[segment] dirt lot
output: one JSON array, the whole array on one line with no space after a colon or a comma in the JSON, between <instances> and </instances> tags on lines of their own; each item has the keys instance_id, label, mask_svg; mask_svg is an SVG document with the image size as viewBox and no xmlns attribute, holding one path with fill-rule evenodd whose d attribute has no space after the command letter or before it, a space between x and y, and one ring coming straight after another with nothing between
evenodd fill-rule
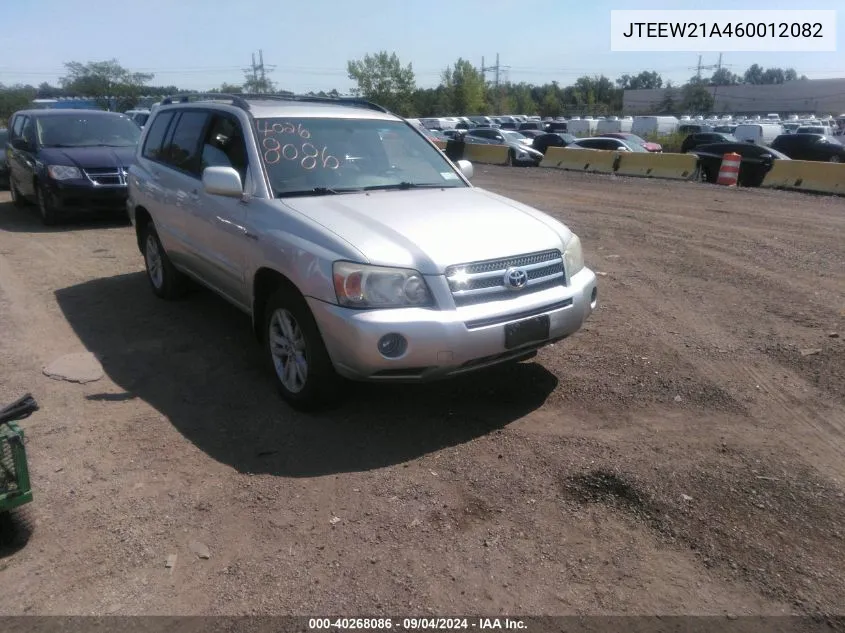
<instances>
[{"instance_id":1,"label":"dirt lot","mask_svg":"<svg viewBox=\"0 0 845 633\"><path fill-rule=\"evenodd\" d=\"M0 203L0 402L33 392L43 409L25 421L36 499L26 514L33 530L27 545L0 558L0 612L55 614L412 614L757 613L842 612L845 570L845 200L796 194L533 170L481 167L475 182L557 215L582 236L588 265L600 273L600 308L581 333L544 351L533 361L427 387L356 387L343 408L316 416L293 413L275 396L244 316L205 291L173 304L152 297L129 226L88 221L46 231L31 212ZM66 353L87 350L100 355L107 376L86 386L53 381L40 374L43 365ZM198 558L196 541L208 547L210 558ZM172 573L164 564L171 553L179 557Z\"/></svg>"}]
</instances>

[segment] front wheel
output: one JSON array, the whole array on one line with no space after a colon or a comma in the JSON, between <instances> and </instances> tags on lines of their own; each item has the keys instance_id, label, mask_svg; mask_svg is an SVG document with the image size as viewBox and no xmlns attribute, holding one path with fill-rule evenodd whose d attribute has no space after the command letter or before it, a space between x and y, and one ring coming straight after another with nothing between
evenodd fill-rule
<instances>
[{"instance_id":1,"label":"front wheel","mask_svg":"<svg viewBox=\"0 0 845 633\"><path fill-rule=\"evenodd\" d=\"M18 189L14 182L10 177L10 190L11 198L13 205L20 208L26 206L26 201Z\"/></svg>"},{"instance_id":2,"label":"front wheel","mask_svg":"<svg viewBox=\"0 0 845 633\"><path fill-rule=\"evenodd\" d=\"M184 295L187 289L188 281L184 274L175 268L166 253L151 221L144 227L142 240L146 272L149 283L155 295L161 298L170 300L178 298Z\"/></svg>"},{"instance_id":3,"label":"front wheel","mask_svg":"<svg viewBox=\"0 0 845 633\"><path fill-rule=\"evenodd\" d=\"M305 300L292 290L281 288L268 300L264 316L263 342L267 360L274 373L278 390L282 398L293 407L300 410L310 410L330 404L337 398L340 382L332 364L316 322Z\"/></svg>"},{"instance_id":4,"label":"front wheel","mask_svg":"<svg viewBox=\"0 0 845 633\"><path fill-rule=\"evenodd\" d=\"M44 187L40 185L35 185L36 202L42 223L46 226L54 226L58 221L58 214L50 198L49 194Z\"/></svg>"}]
</instances>

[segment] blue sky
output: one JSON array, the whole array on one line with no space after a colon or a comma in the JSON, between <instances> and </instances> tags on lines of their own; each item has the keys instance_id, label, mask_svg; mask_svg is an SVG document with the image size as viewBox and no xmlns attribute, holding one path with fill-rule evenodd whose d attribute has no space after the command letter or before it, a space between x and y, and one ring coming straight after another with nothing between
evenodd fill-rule
<instances>
[{"instance_id":1,"label":"blue sky","mask_svg":"<svg viewBox=\"0 0 845 633\"><path fill-rule=\"evenodd\" d=\"M380 50L395 51L404 63L413 63L419 86L437 85L441 70L460 57L492 65L498 52L509 80L539 83L556 80L565 86L583 74L604 74L612 78L645 69L659 71L665 79L682 82L692 75L699 56L695 53L614 53L609 50L610 9L841 9L844 0L812 0L806 3L776 0L641 1L573 0L286 0L147 0L137 3L78 0L6 0L3 12L3 36L0 40L0 84L57 82L67 61L96 61L115 58L128 69L155 73L153 84L195 89L213 88L225 81L241 83L252 54L263 48L265 65L275 67L270 75L279 87L297 92L336 88L342 92L352 86L346 75L346 61ZM791 67L810 78L845 77L845 10L837 14L837 53L725 53L723 63L736 73L751 65ZM705 54L703 64L715 64L718 54Z\"/></svg>"}]
</instances>

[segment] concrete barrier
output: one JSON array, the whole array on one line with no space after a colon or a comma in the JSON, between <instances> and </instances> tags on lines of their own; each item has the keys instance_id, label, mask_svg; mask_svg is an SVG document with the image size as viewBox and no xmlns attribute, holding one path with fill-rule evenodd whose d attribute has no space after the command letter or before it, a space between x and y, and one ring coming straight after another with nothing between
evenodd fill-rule
<instances>
[{"instance_id":1,"label":"concrete barrier","mask_svg":"<svg viewBox=\"0 0 845 633\"><path fill-rule=\"evenodd\" d=\"M698 160L696 156L692 154L659 153L621 152L618 167L615 173L619 175L686 180L691 178L695 175Z\"/></svg>"},{"instance_id":2,"label":"concrete barrier","mask_svg":"<svg viewBox=\"0 0 845 633\"><path fill-rule=\"evenodd\" d=\"M509 148L504 145L466 143L463 158L475 163L480 163L500 165L506 165L508 161Z\"/></svg>"},{"instance_id":3,"label":"concrete barrier","mask_svg":"<svg viewBox=\"0 0 845 633\"><path fill-rule=\"evenodd\" d=\"M608 150L598 150L552 147L547 150L540 166L576 171L583 171L597 173L615 173L619 152Z\"/></svg>"},{"instance_id":4,"label":"concrete barrier","mask_svg":"<svg viewBox=\"0 0 845 633\"><path fill-rule=\"evenodd\" d=\"M775 160L771 169L764 178L761 187L768 188L783 188L815 192L845 195L845 163L830 163L815 161Z\"/></svg>"}]
</instances>

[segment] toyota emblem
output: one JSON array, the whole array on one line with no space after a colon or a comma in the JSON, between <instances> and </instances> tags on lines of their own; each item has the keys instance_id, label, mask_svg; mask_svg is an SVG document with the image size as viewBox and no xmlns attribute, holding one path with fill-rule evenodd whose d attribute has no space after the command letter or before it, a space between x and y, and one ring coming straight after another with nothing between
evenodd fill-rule
<instances>
[{"instance_id":1,"label":"toyota emblem","mask_svg":"<svg viewBox=\"0 0 845 633\"><path fill-rule=\"evenodd\" d=\"M519 268L509 268L505 273L504 278L504 282L507 287L512 290L520 290L524 288L528 281L528 276L527 272Z\"/></svg>"}]
</instances>

